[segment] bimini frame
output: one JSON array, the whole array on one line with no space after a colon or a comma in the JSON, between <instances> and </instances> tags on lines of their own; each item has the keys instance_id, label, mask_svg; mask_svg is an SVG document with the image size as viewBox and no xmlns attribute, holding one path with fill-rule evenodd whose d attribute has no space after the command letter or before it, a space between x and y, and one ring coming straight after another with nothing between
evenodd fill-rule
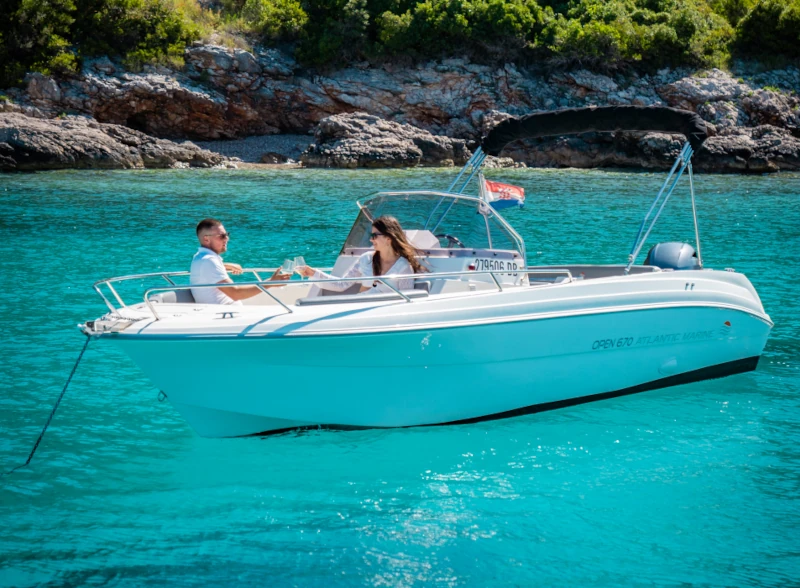
<instances>
[{"instance_id":1,"label":"bimini frame","mask_svg":"<svg viewBox=\"0 0 800 588\"><path fill-rule=\"evenodd\" d=\"M688 174L697 251L698 264L701 269L703 265L702 259L700 238L696 207L691 158L694 152L690 144L686 142L683 147L663 185L641 223L640 227L632 247L624 273L629 274L630 270L652 230L684 171L688 169ZM642 234L647 221L661 199L661 203L647 230ZM674 176L674 179L662 201L662 195Z\"/></svg>"},{"instance_id":2,"label":"bimini frame","mask_svg":"<svg viewBox=\"0 0 800 588\"><path fill-rule=\"evenodd\" d=\"M450 191L454 190L467 169L471 168L471 172L457 192L462 192L483 163L487 155L498 155L507 144L518 139L577 134L585 132L640 131L654 131L683 134L687 139L670 172L640 226L627 261L624 272L627 276L684 171L688 170L688 175L699 268L703 266L691 160L692 155L700 148L708 136L706 124L696 113L664 107L614 106L609 107L580 108L530 114L519 118L512 117L502 122L492 129L452 183ZM657 211L648 227L647 222L658 205Z\"/></svg>"}]
</instances>

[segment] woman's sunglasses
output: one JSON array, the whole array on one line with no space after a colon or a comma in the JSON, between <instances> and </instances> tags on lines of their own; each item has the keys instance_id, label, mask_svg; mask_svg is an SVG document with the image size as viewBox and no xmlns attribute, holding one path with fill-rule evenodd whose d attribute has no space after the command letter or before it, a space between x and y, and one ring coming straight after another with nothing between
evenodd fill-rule
<instances>
[{"instance_id":1,"label":"woman's sunglasses","mask_svg":"<svg viewBox=\"0 0 800 588\"><path fill-rule=\"evenodd\" d=\"M371 233L370 234L370 240L374 240L378 237L381 236L385 236L384 234L380 233L373 232Z\"/></svg>"}]
</instances>

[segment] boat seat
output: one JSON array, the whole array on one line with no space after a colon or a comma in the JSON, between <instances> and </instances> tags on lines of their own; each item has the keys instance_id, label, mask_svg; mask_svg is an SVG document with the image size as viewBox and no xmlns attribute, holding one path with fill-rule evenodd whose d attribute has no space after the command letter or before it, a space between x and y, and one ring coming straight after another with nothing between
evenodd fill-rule
<instances>
[{"instance_id":1,"label":"boat seat","mask_svg":"<svg viewBox=\"0 0 800 588\"><path fill-rule=\"evenodd\" d=\"M151 295L149 298L150 301L156 303L168 304L183 303L194 303L196 302L190 289L183 289L181 290L167 291Z\"/></svg>"},{"instance_id":2,"label":"boat seat","mask_svg":"<svg viewBox=\"0 0 800 588\"><path fill-rule=\"evenodd\" d=\"M331 296L299 298L295 303L299 306L335 304L361 302L374 302L392 300L403 300L393 292L388 293L372 294L362 294ZM428 291L416 289L414 290L404 290L402 293L412 299L428 297Z\"/></svg>"},{"instance_id":3,"label":"boat seat","mask_svg":"<svg viewBox=\"0 0 800 588\"><path fill-rule=\"evenodd\" d=\"M360 293L361 282L356 282L343 291L329 290L324 288L324 283L316 284L313 285L319 290L313 294L309 294L309 297L320 296L334 296L356 294Z\"/></svg>"},{"instance_id":4,"label":"boat seat","mask_svg":"<svg viewBox=\"0 0 800 588\"><path fill-rule=\"evenodd\" d=\"M414 286L414 290L421 290L430 293L431 287L431 281L427 280L415 279Z\"/></svg>"},{"instance_id":5,"label":"boat seat","mask_svg":"<svg viewBox=\"0 0 800 588\"><path fill-rule=\"evenodd\" d=\"M431 231L425 230L403 230L408 240L416 249L420 250L437 249L441 247L440 242Z\"/></svg>"}]
</instances>

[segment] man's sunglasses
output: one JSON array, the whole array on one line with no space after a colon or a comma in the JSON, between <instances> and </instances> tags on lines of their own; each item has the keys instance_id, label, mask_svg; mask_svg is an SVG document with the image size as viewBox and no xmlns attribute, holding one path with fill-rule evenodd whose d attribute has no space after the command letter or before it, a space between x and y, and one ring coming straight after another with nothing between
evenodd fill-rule
<instances>
[{"instance_id":1,"label":"man's sunglasses","mask_svg":"<svg viewBox=\"0 0 800 588\"><path fill-rule=\"evenodd\" d=\"M225 233L210 234L206 234L206 236L213 237L219 237L225 239L230 239L232 233L228 232L223 232Z\"/></svg>"},{"instance_id":2,"label":"man's sunglasses","mask_svg":"<svg viewBox=\"0 0 800 588\"><path fill-rule=\"evenodd\" d=\"M373 240L380 236L385 236L384 234L380 233L379 233L374 232L370 233L370 239Z\"/></svg>"}]
</instances>

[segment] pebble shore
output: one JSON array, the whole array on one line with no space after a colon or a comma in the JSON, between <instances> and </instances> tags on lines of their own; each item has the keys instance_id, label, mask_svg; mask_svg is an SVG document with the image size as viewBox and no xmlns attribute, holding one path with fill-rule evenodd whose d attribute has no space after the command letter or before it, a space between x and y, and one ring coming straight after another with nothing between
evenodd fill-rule
<instances>
[{"instance_id":1,"label":"pebble shore","mask_svg":"<svg viewBox=\"0 0 800 588\"><path fill-rule=\"evenodd\" d=\"M211 141L193 141L198 147L232 158L237 158L246 163L259 163L263 154L270 152L281 154L295 162L299 161L300 155L314 140L313 134L281 134L279 135L265 135L248 137L243 139Z\"/></svg>"}]
</instances>

